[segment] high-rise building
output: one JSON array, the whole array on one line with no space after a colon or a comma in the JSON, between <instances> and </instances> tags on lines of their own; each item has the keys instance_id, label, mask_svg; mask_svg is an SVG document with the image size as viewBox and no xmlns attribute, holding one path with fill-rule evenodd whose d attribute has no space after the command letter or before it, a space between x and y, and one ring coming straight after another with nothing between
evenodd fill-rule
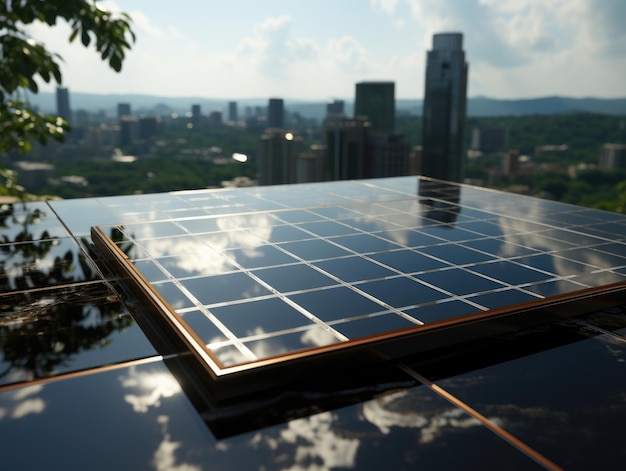
<instances>
[{"instance_id":1,"label":"high-rise building","mask_svg":"<svg viewBox=\"0 0 626 471\"><path fill-rule=\"evenodd\" d=\"M131 107L130 103L118 103L117 106L117 115L118 119L122 118L124 116L131 116Z\"/></svg>"},{"instance_id":2,"label":"high-rise building","mask_svg":"<svg viewBox=\"0 0 626 471\"><path fill-rule=\"evenodd\" d=\"M325 128L326 156L326 180L342 180L366 178L371 176L370 141L370 128L368 121L363 116L354 119L344 118L333 121L332 125Z\"/></svg>"},{"instance_id":3,"label":"high-rise building","mask_svg":"<svg viewBox=\"0 0 626 471\"><path fill-rule=\"evenodd\" d=\"M274 128L270 129L262 136L259 151L259 185L269 185L293 183L297 183L297 173L298 155L302 152L303 138L295 135L294 133L280 129Z\"/></svg>"},{"instance_id":4,"label":"high-rise building","mask_svg":"<svg viewBox=\"0 0 626 471\"><path fill-rule=\"evenodd\" d=\"M237 102L233 101L232 101L228 103L228 121L232 122L236 122L238 121L238 117Z\"/></svg>"},{"instance_id":5,"label":"high-rise building","mask_svg":"<svg viewBox=\"0 0 626 471\"><path fill-rule=\"evenodd\" d=\"M492 154L504 152L508 149L508 129L501 127L491 127L489 128L474 128L472 131L472 137L471 148L487 154Z\"/></svg>"},{"instance_id":6,"label":"high-rise building","mask_svg":"<svg viewBox=\"0 0 626 471\"><path fill-rule=\"evenodd\" d=\"M192 122L194 126L198 125L200 123L201 119L201 106L198 104L193 104L192 107L191 111L192 117Z\"/></svg>"},{"instance_id":7,"label":"high-rise building","mask_svg":"<svg viewBox=\"0 0 626 471\"><path fill-rule=\"evenodd\" d=\"M603 145L599 159L598 166L603 169L626 168L626 144L615 144L607 143Z\"/></svg>"},{"instance_id":8,"label":"high-rise building","mask_svg":"<svg viewBox=\"0 0 626 471\"><path fill-rule=\"evenodd\" d=\"M356 93L354 114L355 118L366 117L371 124L374 131L382 133L393 133L395 126L395 86L394 82L362 82L356 84Z\"/></svg>"},{"instance_id":9,"label":"high-rise building","mask_svg":"<svg viewBox=\"0 0 626 471\"><path fill-rule=\"evenodd\" d=\"M275 98L270 98L268 106L268 119L267 124L269 128L280 129L284 128L284 103L283 99Z\"/></svg>"},{"instance_id":10,"label":"high-rise building","mask_svg":"<svg viewBox=\"0 0 626 471\"><path fill-rule=\"evenodd\" d=\"M326 112L326 117L329 118L342 117L345 113L345 104L344 100L331 100L327 103Z\"/></svg>"},{"instance_id":11,"label":"high-rise building","mask_svg":"<svg viewBox=\"0 0 626 471\"><path fill-rule=\"evenodd\" d=\"M462 33L440 33L433 36L433 49L427 53L427 59L423 116L423 150L422 175L452 181L463 181L465 155L463 145L466 114L466 95L468 66L462 46L463 37Z\"/></svg>"},{"instance_id":12,"label":"high-rise building","mask_svg":"<svg viewBox=\"0 0 626 471\"><path fill-rule=\"evenodd\" d=\"M213 127L218 127L223 125L223 116L221 111L215 111L211 112L209 116L209 125Z\"/></svg>"},{"instance_id":13,"label":"high-rise building","mask_svg":"<svg viewBox=\"0 0 626 471\"><path fill-rule=\"evenodd\" d=\"M68 88L62 87L57 87L56 91L57 111L57 115L63 118L68 121L71 119L71 112L69 100L69 92Z\"/></svg>"}]
</instances>

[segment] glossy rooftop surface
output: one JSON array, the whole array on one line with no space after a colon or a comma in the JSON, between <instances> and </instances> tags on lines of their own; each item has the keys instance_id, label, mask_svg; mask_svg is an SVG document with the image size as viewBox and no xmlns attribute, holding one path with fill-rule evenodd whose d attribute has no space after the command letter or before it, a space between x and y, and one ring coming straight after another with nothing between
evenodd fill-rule
<instances>
[{"instance_id":1,"label":"glossy rooftop surface","mask_svg":"<svg viewBox=\"0 0 626 471\"><path fill-rule=\"evenodd\" d=\"M135 321L143 306L119 294L119 279L104 268L89 241L90 226L117 225L131 245L130 258L209 344L229 358L278 352L315 342L317 329L336 341L456 315L621 281L626 277L626 218L620 215L465 186L420 190L417 178L392 179L59 201L4 206L0 215L0 432L6 469L223 469L453 469L615 468L623 465L626 410L626 315L623 306L600 307L571 319L495 336L385 365L382 370L347 371L344 377L301 388L296 385L228 403L201 406L177 373L175 364L186 352L157 352ZM207 280L221 289L207 292Z\"/></svg>"},{"instance_id":2,"label":"glossy rooftop surface","mask_svg":"<svg viewBox=\"0 0 626 471\"><path fill-rule=\"evenodd\" d=\"M606 213L485 191L407 178L349 184L300 185L295 196L289 187L266 187L231 198L228 193L173 195L159 203L168 210L168 217L102 228L140 274L191 327L224 366L228 366L380 334L565 293L626 280L626 244L618 239L626 232L626 220L620 218L607 224ZM520 200L529 204L520 208Z\"/></svg>"}]
</instances>

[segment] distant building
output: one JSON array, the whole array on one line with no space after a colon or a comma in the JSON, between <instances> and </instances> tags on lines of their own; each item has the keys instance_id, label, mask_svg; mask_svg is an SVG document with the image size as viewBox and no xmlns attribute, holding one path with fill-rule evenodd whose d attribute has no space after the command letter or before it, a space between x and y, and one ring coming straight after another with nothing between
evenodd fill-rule
<instances>
[{"instance_id":1,"label":"distant building","mask_svg":"<svg viewBox=\"0 0 626 471\"><path fill-rule=\"evenodd\" d=\"M285 127L284 120L284 103L283 99L275 98L270 98L268 106L268 115L267 124L268 128L277 129L281 129Z\"/></svg>"},{"instance_id":2,"label":"distant building","mask_svg":"<svg viewBox=\"0 0 626 471\"><path fill-rule=\"evenodd\" d=\"M62 87L56 87L57 115L68 121L72 120L71 119L71 111L69 97L69 92L68 88Z\"/></svg>"},{"instance_id":3,"label":"distant building","mask_svg":"<svg viewBox=\"0 0 626 471\"><path fill-rule=\"evenodd\" d=\"M502 172L504 175L511 176L515 175L519 173L520 163L520 155L518 149L509 149L503 159L502 166Z\"/></svg>"},{"instance_id":4,"label":"distant building","mask_svg":"<svg viewBox=\"0 0 626 471\"><path fill-rule=\"evenodd\" d=\"M326 110L326 118L330 118L341 117L345 115L345 102L342 100L332 100L327 103Z\"/></svg>"},{"instance_id":5,"label":"distant building","mask_svg":"<svg viewBox=\"0 0 626 471\"><path fill-rule=\"evenodd\" d=\"M370 177L381 178L397 176L404 176L409 174L409 148L403 134L392 134L372 133L369 137L369 141L371 157L371 170Z\"/></svg>"},{"instance_id":6,"label":"distant building","mask_svg":"<svg viewBox=\"0 0 626 471\"><path fill-rule=\"evenodd\" d=\"M201 106L198 104L193 104L191 108L192 118L192 124L195 126L199 124L201 120Z\"/></svg>"},{"instance_id":7,"label":"distant building","mask_svg":"<svg viewBox=\"0 0 626 471\"><path fill-rule=\"evenodd\" d=\"M608 143L603 145L599 159L598 167L603 169L626 168L626 144L612 144Z\"/></svg>"},{"instance_id":8,"label":"distant building","mask_svg":"<svg viewBox=\"0 0 626 471\"><path fill-rule=\"evenodd\" d=\"M433 36L433 49L427 53L427 59L423 116L423 148L422 171L423 175L446 180L459 182L463 180L465 156L463 145L466 116L466 100L468 66L462 46L463 37L462 33L440 33Z\"/></svg>"},{"instance_id":9,"label":"distant building","mask_svg":"<svg viewBox=\"0 0 626 471\"><path fill-rule=\"evenodd\" d=\"M372 126L375 131L383 133L393 133L395 128L395 86L394 82L362 82L356 84L356 93L354 114L355 118L367 117Z\"/></svg>"},{"instance_id":10,"label":"distant building","mask_svg":"<svg viewBox=\"0 0 626 471\"><path fill-rule=\"evenodd\" d=\"M139 136L139 120L135 117L125 115L120 118L119 123L119 139L118 143L120 148L128 149L134 145Z\"/></svg>"},{"instance_id":11,"label":"distant building","mask_svg":"<svg viewBox=\"0 0 626 471\"><path fill-rule=\"evenodd\" d=\"M52 176L55 169L54 165L42 162L18 161L13 163L14 168L18 174L20 183L24 186L27 191L35 192L46 185Z\"/></svg>"},{"instance_id":12,"label":"distant building","mask_svg":"<svg viewBox=\"0 0 626 471\"><path fill-rule=\"evenodd\" d=\"M209 118L209 125L213 127L218 127L223 125L223 116L221 111L214 111L210 113Z\"/></svg>"},{"instance_id":13,"label":"distant building","mask_svg":"<svg viewBox=\"0 0 626 471\"><path fill-rule=\"evenodd\" d=\"M266 133L262 136L260 144L258 165L259 173L259 185L266 185L297 183L297 159L302 150L303 141L302 137L297 136L293 133L280 129L268 129Z\"/></svg>"},{"instance_id":14,"label":"distant building","mask_svg":"<svg viewBox=\"0 0 626 471\"><path fill-rule=\"evenodd\" d=\"M356 118L337 118L333 120L327 120L328 124L325 128L326 158L326 180L338 180L372 178L407 175L409 171L409 149L403 135L394 133L387 133L377 132L365 116L360 116Z\"/></svg>"},{"instance_id":15,"label":"distant building","mask_svg":"<svg viewBox=\"0 0 626 471\"><path fill-rule=\"evenodd\" d=\"M319 182L325 180L325 168L326 146L322 144L313 144L308 152L304 152L298 155L297 159L296 178L296 183Z\"/></svg>"},{"instance_id":16,"label":"distant building","mask_svg":"<svg viewBox=\"0 0 626 471\"><path fill-rule=\"evenodd\" d=\"M335 121L332 126L326 127L325 132L325 138L327 150L325 168L326 180L342 180L367 178L370 174L370 168L369 123L364 116L355 119L345 118Z\"/></svg>"},{"instance_id":17,"label":"distant building","mask_svg":"<svg viewBox=\"0 0 626 471\"><path fill-rule=\"evenodd\" d=\"M141 139L149 139L156 136L158 133L159 123L159 119L153 116L147 116L139 118L138 123L138 137Z\"/></svg>"},{"instance_id":18,"label":"distant building","mask_svg":"<svg viewBox=\"0 0 626 471\"><path fill-rule=\"evenodd\" d=\"M130 103L118 103L117 106L117 115L118 119L120 119L125 116L131 116L131 107Z\"/></svg>"},{"instance_id":19,"label":"distant building","mask_svg":"<svg viewBox=\"0 0 626 471\"><path fill-rule=\"evenodd\" d=\"M232 122L236 122L238 121L238 117L237 102L233 101L232 101L228 103L228 121Z\"/></svg>"},{"instance_id":20,"label":"distant building","mask_svg":"<svg viewBox=\"0 0 626 471\"><path fill-rule=\"evenodd\" d=\"M508 129L500 127L492 127L490 128L474 128L472 132L472 141L471 148L474 150L478 150L486 154L494 154L504 152L508 149Z\"/></svg>"},{"instance_id":21,"label":"distant building","mask_svg":"<svg viewBox=\"0 0 626 471\"><path fill-rule=\"evenodd\" d=\"M409 175L418 175L422 173L421 171L423 152L422 146L415 146L409 153Z\"/></svg>"}]
</instances>

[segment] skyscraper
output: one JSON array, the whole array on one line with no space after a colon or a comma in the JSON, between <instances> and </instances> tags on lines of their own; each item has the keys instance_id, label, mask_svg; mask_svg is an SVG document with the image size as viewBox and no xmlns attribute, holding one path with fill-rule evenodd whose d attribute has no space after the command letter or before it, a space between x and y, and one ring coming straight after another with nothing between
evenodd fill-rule
<instances>
[{"instance_id":1,"label":"skyscraper","mask_svg":"<svg viewBox=\"0 0 626 471\"><path fill-rule=\"evenodd\" d=\"M268 108L268 127L271 128L280 129L284 128L284 103L283 99L275 98L270 98Z\"/></svg>"},{"instance_id":2,"label":"skyscraper","mask_svg":"<svg viewBox=\"0 0 626 471\"><path fill-rule=\"evenodd\" d=\"M426 73L423 115L423 146L422 175L452 181L462 181L465 160L463 145L466 114L466 97L468 65L465 60L465 54L462 47L463 33L440 33L433 36L433 49L428 51Z\"/></svg>"},{"instance_id":3,"label":"skyscraper","mask_svg":"<svg viewBox=\"0 0 626 471\"><path fill-rule=\"evenodd\" d=\"M371 124L374 131L382 133L393 133L395 126L395 86L394 82L362 82L356 84L356 88L355 109L354 114L355 118L366 117Z\"/></svg>"},{"instance_id":4,"label":"skyscraper","mask_svg":"<svg viewBox=\"0 0 626 471\"><path fill-rule=\"evenodd\" d=\"M333 118L340 117L344 116L345 113L344 108L346 103L342 100L337 100L333 99L327 103L326 110L326 118Z\"/></svg>"},{"instance_id":5,"label":"skyscraper","mask_svg":"<svg viewBox=\"0 0 626 471\"><path fill-rule=\"evenodd\" d=\"M198 104L192 104L191 112L193 125L195 126L199 124L201 120L201 106Z\"/></svg>"},{"instance_id":6,"label":"skyscraper","mask_svg":"<svg viewBox=\"0 0 626 471\"><path fill-rule=\"evenodd\" d=\"M117 111L118 119L120 119L125 116L131 116L131 104L129 103L118 103L117 106Z\"/></svg>"},{"instance_id":7,"label":"skyscraper","mask_svg":"<svg viewBox=\"0 0 626 471\"><path fill-rule=\"evenodd\" d=\"M228 104L228 121L232 122L236 122L238 121L238 117L237 102L231 100Z\"/></svg>"},{"instance_id":8,"label":"skyscraper","mask_svg":"<svg viewBox=\"0 0 626 471\"><path fill-rule=\"evenodd\" d=\"M302 150L303 138L298 136L291 132L276 128L271 128L262 136L259 151L259 160L258 164L259 172L259 185L271 185L293 183L297 183L297 170L298 156Z\"/></svg>"},{"instance_id":9,"label":"skyscraper","mask_svg":"<svg viewBox=\"0 0 626 471\"><path fill-rule=\"evenodd\" d=\"M69 100L69 92L68 88L62 87L57 87L56 91L57 109L57 115L63 118L68 121L71 119L71 112Z\"/></svg>"}]
</instances>

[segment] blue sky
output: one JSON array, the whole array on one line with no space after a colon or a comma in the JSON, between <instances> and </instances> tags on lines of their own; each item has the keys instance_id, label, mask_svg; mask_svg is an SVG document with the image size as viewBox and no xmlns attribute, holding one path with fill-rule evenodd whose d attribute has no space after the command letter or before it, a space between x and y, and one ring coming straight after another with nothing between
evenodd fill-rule
<instances>
[{"instance_id":1,"label":"blue sky","mask_svg":"<svg viewBox=\"0 0 626 471\"><path fill-rule=\"evenodd\" d=\"M367 80L395 80L397 98L421 98L423 94L426 51L431 48L432 33L447 31L463 31L466 57L470 65L468 94L513 99L557 95L580 97L626 97L626 0L318 0L309 2L293 0L117 0L98 2L101 7L115 12L126 11L133 19L137 40L120 74L108 70L94 51L85 49L78 42L68 45L69 27L63 25L50 29L40 25L31 29L34 37L62 55L64 84L75 92L156 94L166 96L194 96L210 98L258 98L277 96L289 99L309 99L352 98L356 82Z\"/></svg>"}]
</instances>

